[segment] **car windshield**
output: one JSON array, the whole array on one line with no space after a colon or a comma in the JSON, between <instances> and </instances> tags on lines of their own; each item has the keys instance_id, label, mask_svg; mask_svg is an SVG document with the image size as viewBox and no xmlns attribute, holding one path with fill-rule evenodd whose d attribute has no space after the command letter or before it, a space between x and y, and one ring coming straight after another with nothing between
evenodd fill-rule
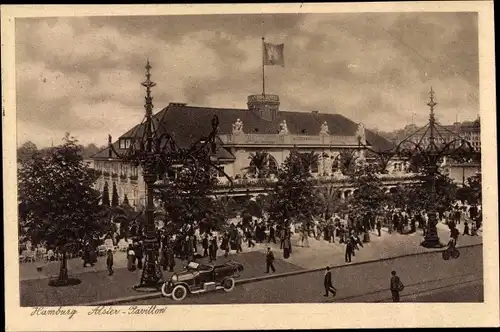
<instances>
[{"instance_id":1,"label":"car windshield","mask_svg":"<svg viewBox=\"0 0 500 332\"><path fill-rule=\"evenodd\" d=\"M190 262L189 264L188 262L187 268L190 269L194 270L198 270L198 269L200 265L199 263L194 262Z\"/></svg>"}]
</instances>

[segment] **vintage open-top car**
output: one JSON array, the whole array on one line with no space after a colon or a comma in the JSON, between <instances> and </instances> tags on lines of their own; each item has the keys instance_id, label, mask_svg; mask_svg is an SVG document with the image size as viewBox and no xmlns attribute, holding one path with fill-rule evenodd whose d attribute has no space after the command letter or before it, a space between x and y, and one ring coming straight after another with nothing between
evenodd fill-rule
<instances>
[{"instance_id":1,"label":"vintage open-top car","mask_svg":"<svg viewBox=\"0 0 500 332\"><path fill-rule=\"evenodd\" d=\"M190 262L181 272L175 273L162 285L161 290L163 296L172 298L177 301L182 301L188 294L195 294L224 289L225 293L233 290L235 285L235 278L239 277L244 268L240 263L233 261L229 261L219 265L207 265L194 262Z\"/></svg>"}]
</instances>

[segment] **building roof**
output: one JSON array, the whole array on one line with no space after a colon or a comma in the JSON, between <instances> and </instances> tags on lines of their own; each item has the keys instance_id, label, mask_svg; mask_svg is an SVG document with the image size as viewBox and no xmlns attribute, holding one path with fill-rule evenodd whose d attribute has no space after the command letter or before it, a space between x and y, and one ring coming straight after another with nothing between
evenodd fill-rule
<instances>
[{"instance_id":1,"label":"building roof","mask_svg":"<svg viewBox=\"0 0 500 332\"><path fill-rule=\"evenodd\" d=\"M202 137L208 135L211 130L211 120L215 114L219 119L219 134L232 134L232 125L239 119L243 122L243 132L248 133L271 134L278 134L281 121L286 120L288 130L290 134L303 135L318 135L322 125L326 120L331 135L348 136L355 136L358 124L339 114L333 114L306 112L294 112L282 111L278 112L276 119L272 121L263 118L248 109L237 109L215 108L188 106L184 104L172 103L153 116L153 124L160 134L165 131L172 135L179 147L187 147L193 144ZM376 150L387 150L394 146L391 142L369 130L365 130L367 142ZM144 124L139 124L122 135L120 138L141 137L144 132ZM100 156L107 157L107 152L103 150L92 157L96 158Z\"/></svg>"}]
</instances>

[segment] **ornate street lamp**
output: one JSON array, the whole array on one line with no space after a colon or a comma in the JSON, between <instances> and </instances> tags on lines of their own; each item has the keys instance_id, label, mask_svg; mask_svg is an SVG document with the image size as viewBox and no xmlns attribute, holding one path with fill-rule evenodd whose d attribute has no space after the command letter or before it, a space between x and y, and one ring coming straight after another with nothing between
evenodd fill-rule
<instances>
[{"instance_id":1,"label":"ornate street lamp","mask_svg":"<svg viewBox=\"0 0 500 332\"><path fill-rule=\"evenodd\" d=\"M161 122L153 116L153 107L151 89L156 85L151 79L151 66L148 59L146 66L146 80L140 84L146 88L145 106L145 116L142 122L134 130L129 148L123 153L118 153L110 142L109 147L120 161L142 167L146 193L146 221L144 229L144 241L145 263L140 282L135 288L158 288L164 279L158 262L159 252L159 246L154 218L155 207L153 198L154 190L166 185L160 183L166 174L185 165L203 165L217 169L216 146L216 140L219 123L218 117L214 115L212 122L212 129L209 135L204 137L196 142L189 148L180 148L170 134L166 131ZM228 178L226 174L222 173Z\"/></svg>"},{"instance_id":2,"label":"ornate street lamp","mask_svg":"<svg viewBox=\"0 0 500 332\"><path fill-rule=\"evenodd\" d=\"M359 144L376 156L379 162L379 169L381 173L385 173L388 163L392 158L397 157L405 161L409 161L414 157L419 156L421 160L423 173L419 175L422 181L429 181L431 185L429 194L430 202L428 211L429 220L424 240L421 245L427 248L438 248L443 246L440 241L437 231L436 198L436 177L440 174L439 167L444 158L448 157L457 160L465 161L477 158L479 155L474 149L471 143L457 134L438 124L435 119L434 109L437 104L434 99L434 92L431 86L430 95L430 100L427 104L430 108L429 122L424 126L402 140L395 148L384 151L376 151L365 145L359 139ZM441 132L447 132L449 139L443 137ZM418 136L423 130L423 133L418 140L411 139ZM436 142L436 134L441 138L440 142ZM428 140L425 139L427 134L429 134Z\"/></svg>"}]
</instances>

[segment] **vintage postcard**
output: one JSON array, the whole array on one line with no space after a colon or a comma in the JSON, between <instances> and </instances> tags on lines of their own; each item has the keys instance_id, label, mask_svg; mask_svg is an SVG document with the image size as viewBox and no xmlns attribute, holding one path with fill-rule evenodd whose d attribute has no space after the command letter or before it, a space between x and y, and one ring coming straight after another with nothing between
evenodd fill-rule
<instances>
[{"instance_id":1,"label":"vintage postcard","mask_svg":"<svg viewBox=\"0 0 500 332\"><path fill-rule=\"evenodd\" d=\"M482 327L499 325L497 177L493 3L488 1L438 2L214 5L2 6L2 76L6 327L7 331L308 329L410 327Z\"/></svg>"}]
</instances>

